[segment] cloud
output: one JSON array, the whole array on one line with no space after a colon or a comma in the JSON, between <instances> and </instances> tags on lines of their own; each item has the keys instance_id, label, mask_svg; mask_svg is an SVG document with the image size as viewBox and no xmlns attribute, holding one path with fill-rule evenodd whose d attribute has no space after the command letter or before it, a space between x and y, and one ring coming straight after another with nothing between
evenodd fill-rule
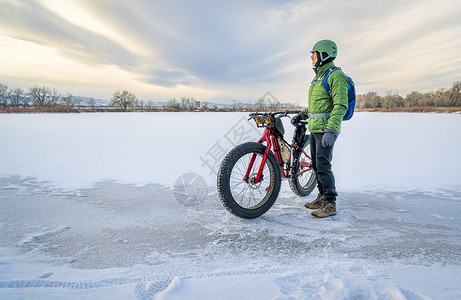
<instances>
[{"instance_id":1,"label":"cloud","mask_svg":"<svg viewBox=\"0 0 461 300\"><path fill-rule=\"evenodd\" d=\"M164 8L160 11L155 9L154 4L150 5L149 16L156 21L151 21L149 34L152 47L155 47L158 57L169 64L169 67L187 72L192 76L200 78L205 81L220 83L239 83L244 80L254 77L256 72L260 76L264 76L263 63L267 56L280 49L265 47L270 45L264 32L257 32L258 23L253 22L254 16L249 16L243 8L238 5L234 5L212 2L200 5L193 2L188 2L180 7L173 6Z\"/></svg>"},{"instance_id":2,"label":"cloud","mask_svg":"<svg viewBox=\"0 0 461 300\"><path fill-rule=\"evenodd\" d=\"M183 85L187 86L191 84L193 80L187 73L180 71L160 69L154 69L156 70L151 70L147 72L147 76L141 80L147 81L146 82L161 86L170 87L174 87L179 85ZM146 72L140 72L143 74Z\"/></svg>"},{"instance_id":3,"label":"cloud","mask_svg":"<svg viewBox=\"0 0 461 300\"><path fill-rule=\"evenodd\" d=\"M124 48L123 45L118 44L102 36L68 22L33 1L20 1L15 2L8 2L2 6L2 31L7 35L14 38L31 42L57 50L61 56L90 64L117 65L124 67L128 67L136 65L137 61L137 56Z\"/></svg>"},{"instance_id":4,"label":"cloud","mask_svg":"<svg viewBox=\"0 0 461 300\"><path fill-rule=\"evenodd\" d=\"M381 92L388 90L400 91L405 93L415 89L426 90L442 87L450 86L457 76L444 76L453 72L460 75L460 68L455 65L459 62L458 55L461 45L461 40L456 38L457 32L461 32L461 23L457 11L461 10L461 5L450 1L437 2L427 1L395 1L390 3L389 7L381 9L375 18L367 18L358 21L363 27L362 31L355 30L347 46L354 49L352 55L348 56L346 61L356 73L359 80L367 90L377 90Z\"/></svg>"},{"instance_id":5,"label":"cloud","mask_svg":"<svg viewBox=\"0 0 461 300\"><path fill-rule=\"evenodd\" d=\"M335 40L339 47L338 64L355 79L359 93L374 90L382 92L390 88L404 92L416 89L431 89L450 85L461 73L459 62L461 22L456 14L461 10L461 4L455 0L442 0L438 2L409 0L367 1L363 0L289 1L161 1L71 0L56 2L48 0L28 0L0 1L0 35L35 44L45 52L55 53L57 61L68 68L67 60L71 61L76 71L100 69L97 76L111 78L115 69L122 83L122 78L145 95L182 93L192 91L208 97L227 95L244 101L257 98L269 90L279 98L304 101L308 84L313 76L308 51L317 40L326 38ZM29 56L26 60L16 57L16 61L0 61L4 65L34 60L35 53L22 53ZM45 54L54 71L62 77L62 73L50 54ZM105 86L110 91L119 86ZM10 60L14 60L12 52L8 52ZM102 70L113 70L107 74Z\"/></svg>"}]
</instances>

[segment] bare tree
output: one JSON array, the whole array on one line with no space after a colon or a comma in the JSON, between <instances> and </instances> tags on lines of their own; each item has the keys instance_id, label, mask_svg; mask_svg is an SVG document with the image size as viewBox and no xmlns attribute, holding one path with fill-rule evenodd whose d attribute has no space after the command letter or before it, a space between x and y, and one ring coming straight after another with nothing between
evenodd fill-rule
<instances>
[{"instance_id":1,"label":"bare tree","mask_svg":"<svg viewBox=\"0 0 461 300\"><path fill-rule=\"evenodd\" d=\"M418 103L422 97L422 95L420 92L414 91L410 93L405 97L404 104L405 107L413 107L418 106Z\"/></svg>"},{"instance_id":2,"label":"bare tree","mask_svg":"<svg viewBox=\"0 0 461 300\"><path fill-rule=\"evenodd\" d=\"M77 109L80 109L80 107L82 103L82 97L75 97L73 105L77 107Z\"/></svg>"},{"instance_id":3,"label":"bare tree","mask_svg":"<svg viewBox=\"0 0 461 300\"><path fill-rule=\"evenodd\" d=\"M53 88L50 92L47 105L49 106L53 106L53 105L57 104L61 97L61 95L58 91L57 89Z\"/></svg>"},{"instance_id":4,"label":"bare tree","mask_svg":"<svg viewBox=\"0 0 461 300\"><path fill-rule=\"evenodd\" d=\"M174 98L172 99L170 99L167 105L167 109L169 110L180 111L181 109L181 104Z\"/></svg>"},{"instance_id":5,"label":"bare tree","mask_svg":"<svg viewBox=\"0 0 461 300\"><path fill-rule=\"evenodd\" d=\"M89 104L92 109L94 109L96 105L96 99L92 97L90 97L89 100Z\"/></svg>"},{"instance_id":6,"label":"bare tree","mask_svg":"<svg viewBox=\"0 0 461 300\"><path fill-rule=\"evenodd\" d=\"M264 108L265 104L265 98L263 97L259 97L261 98L257 98L256 103L256 107L261 109Z\"/></svg>"},{"instance_id":7,"label":"bare tree","mask_svg":"<svg viewBox=\"0 0 461 300\"><path fill-rule=\"evenodd\" d=\"M17 107L21 106L24 102L23 103L25 97L24 96L24 90L21 88L16 88L11 91L11 105Z\"/></svg>"},{"instance_id":8,"label":"bare tree","mask_svg":"<svg viewBox=\"0 0 461 300\"><path fill-rule=\"evenodd\" d=\"M29 88L29 92L28 94L32 99L33 105L41 107L50 105L49 104L49 98L51 94L51 89L48 87L44 87L46 86L40 87L35 86Z\"/></svg>"},{"instance_id":9,"label":"bare tree","mask_svg":"<svg viewBox=\"0 0 461 300\"><path fill-rule=\"evenodd\" d=\"M399 107L403 107L403 97L402 97L396 93L394 93L391 91L389 91L387 95L381 98L381 107L387 109L389 109Z\"/></svg>"},{"instance_id":10,"label":"bare tree","mask_svg":"<svg viewBox=\"0 0 461 300\"><path fill-rule=\"evenodd\" d=\"M193 97L191 98L182 97L181 100L181 109L184 111L192 111L194 109L195 105L195 99Z\"/></svg>"},{"instance_id":11,"label":"bare tree","mask_svg":"<svg viewBox=\"0 0 461 300\"><path fill-rule=\"evenodd\" d=\"M436 90L434 93L434 106L450 106L450 103L449 90L443 88Z\"/></svg>"},{"instance_id":12,"label":"bare tree","mask_svg":"<svg viewBox=\"0 0 461 300\"><path fill-rule=\"evenodd\" d=\"M382 105L382 100L380 96L375 92L370 92L364 95L358 95L357 98L357 107L360 108L380 108Z\"/></svg>"},{"instance_id":13,"label":"bare tree","mask_svg":"<svg viewBox=\"0 0 461 300\"><path fill-rule=\"evenodd\" d=\"M73 95L70 93L66 93L66 95L61 97L61 104L62 102L64 106L65 105L70 108L72 107L74 103L73 99Z\"/></svg>"},{"instance_id":14,"label":"bare tree","mask_svg":"<svg viewBox=\"0 0 461 300\"><path fill-rule=\"evenodd\" d=\"M113 96L111 100L112 101L112 105L120 106L121 107L126 111L128 106L132 106L133 104L137 99L135 95L130 92L126 90L121 91L119 90L115 92L114 92Z\"/></svg>"},{"instance_id":15,"label":"bare tree","mask_svg":"<svg viewBox=\"0 0 461 300\"><path fill-rule=\"evenodd\" d=\"M153 104L153 100L149 99L147 101L147 109L150 110L152 109Z\"/></svg>"},{"instance_id":16,"label":"bare tree","mask_svg":"<svg viewBox=\"0 0 461 300\"><path fill-rule=\"evenodd\" d=\"M437 97L435 97L435 93L434 91L430 91L430 92L425 93L423 97L420 105L423 106L435 106L435 101L433 100Z\"/></svg>"},{"instance_id":17,"label":"bare tree","mask_svg":"<svg viewBox=\"0 0 461 300\"><path fill-rule=\"evenodd\" d=\"M1 108L5 108L8 104L8 102L10 95L10 91L7 85L3 84L0 83L0 104Z\"/></svg>"},{"instance_id":18,"label":"bare tree","mask_svg":"<svg viewBox=\"0 0 461 300\"><path fill-rule=\"evenodd\" d=\"M461 81L454 82L450 90L450 106L461 106Z\"/></svg>"}]
</instances>

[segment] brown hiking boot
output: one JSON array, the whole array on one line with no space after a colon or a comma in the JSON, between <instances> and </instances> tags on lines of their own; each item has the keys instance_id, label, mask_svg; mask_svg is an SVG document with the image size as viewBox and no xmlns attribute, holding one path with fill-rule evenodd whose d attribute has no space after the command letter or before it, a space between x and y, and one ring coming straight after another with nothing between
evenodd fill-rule
<instances>
[{"instance_id":1,"label":"brown hiking boot","mask_svg":"<svg viewBox=\"0 0 461 300\"><path fill-rule=\"evenodd\" d=\"M306 207L310 209L318 209L323 207L325 202L324 197L324 196L319 194L316 199L312 202L307 202L303 205Z\"/></svg>"},{"instance_id":2,"label":"brown hiking boot","mask_svg":"<svg viewBox=\"0 0 461 300\"><path fill-rule=\"evenodd\" d=\"M322 208L318 210L312 211L311 215L321 218L323 218L336 215L337 214L336 209L336 205L335 203L331 203L327 201L325 201L326 205Z\"/></svg>"}]
</instances>

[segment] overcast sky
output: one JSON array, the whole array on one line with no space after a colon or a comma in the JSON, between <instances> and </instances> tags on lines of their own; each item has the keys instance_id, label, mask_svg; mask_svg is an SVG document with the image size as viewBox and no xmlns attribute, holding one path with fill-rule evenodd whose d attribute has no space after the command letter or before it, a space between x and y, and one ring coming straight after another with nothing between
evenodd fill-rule
<instances>
[{"instance_id":1,"label":"overcast sky","mask_svg":"<svg viewBox=\"0 0 461 300\"><path fill-rule=\"evenodd\" d=\"M414 90L424 91L449 87L461 78L461 0L340 0L313 1L239 0L235 1L115 0L0 0L0 82L13 87L27 88L34 85L55 87L62 92L108 99L115 90L128 89L141 99L163 101L184 96L209 101L252 101L269 91L281 102L305 103L307 90L314 73L311 67L309 52L315 42L321 39L333 39L338 45L337 64L354 79L360 94L376 91L383 95L390 91L403 95Z\"/></svg>"}]
</instances>

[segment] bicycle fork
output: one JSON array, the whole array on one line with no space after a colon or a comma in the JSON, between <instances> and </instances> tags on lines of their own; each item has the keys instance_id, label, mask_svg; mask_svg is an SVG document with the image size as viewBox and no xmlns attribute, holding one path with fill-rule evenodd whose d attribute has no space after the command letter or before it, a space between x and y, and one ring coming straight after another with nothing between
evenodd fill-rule
<instances>
[{"instance_id":1,"label":"bicycle fork","mask_svg":"<svg viewBox=\"0 0 461 300\"><path fill-rule=\"evenodd\" d=\"M260 165L258 171L255 178L253 173L250 179L250 175L252 168L253 170L254 163L256 159L257 154L253 153L245 175L243 179L243 180L249 184L255 184L259 183L263 180L263 176L262 171L263 173L264 166L269 155L272 147L272 146L277 144L271 141L272 136L269 129L266 129L264 134L262 138L257 142L260 143L266 142L267 145Z\"/></svg>"}]
</instances>

